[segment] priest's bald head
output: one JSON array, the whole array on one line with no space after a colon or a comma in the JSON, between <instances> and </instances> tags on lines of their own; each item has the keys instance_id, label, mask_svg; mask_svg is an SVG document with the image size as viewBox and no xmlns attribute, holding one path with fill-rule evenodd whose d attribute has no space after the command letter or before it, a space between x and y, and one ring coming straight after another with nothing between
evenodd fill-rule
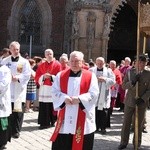
<instances>
[{"instance_id":1,"label":"priest's bald head","mask_svg":"<svg viewBox=\"0 0 150 150\"><path fill-rule=\"evenodd\" d=\"M82 52L78 51L73 51L70 55L69 64L72 71L76 73L77 72L81 70L83 65L84 55Z\"/></svg>"},{"instance_id":2,"label":"priest's bald head","mask_svg":"<svg viewBox=\"0 0 150 150\"><path fill-rule=\"evenodd\" d=\"M20 46L19 42L15 41L14 41L10 43L9 48L12 55L14 57L18 56L20 53Z\"/></svg>"}]
</instances>

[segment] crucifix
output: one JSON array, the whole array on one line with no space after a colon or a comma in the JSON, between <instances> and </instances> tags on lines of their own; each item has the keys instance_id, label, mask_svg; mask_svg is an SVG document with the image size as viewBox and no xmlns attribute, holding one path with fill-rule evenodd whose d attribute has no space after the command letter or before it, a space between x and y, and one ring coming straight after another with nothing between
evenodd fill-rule
<instances>
[{"instance_id":1,"label":"crucifix","mask_svg":"<svg viewBox=\"0 0 150 150\"><path fill-rule=\"evenodd\" d=\"M11 65L11 64L9 61L6 65L9 69Z\"/></svg>"}]
</instances>

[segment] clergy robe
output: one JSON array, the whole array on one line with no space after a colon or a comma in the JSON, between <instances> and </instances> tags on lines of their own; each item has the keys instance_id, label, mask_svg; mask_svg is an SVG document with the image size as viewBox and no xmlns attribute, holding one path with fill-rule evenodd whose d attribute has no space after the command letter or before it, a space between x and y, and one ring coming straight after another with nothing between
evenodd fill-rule
<instances>
[{"instance_id":1,"label":"clergy robe","mask_svg":"<svg viewBox=\"0 0 150 150\"><path fill-rule=\"evenodd\" d=\"M27 84L30 78L31 74L31 68L29 63L26 59L19 55L17 58L18 59L13 59L12 56L9 56L2 60L4 61L0 62L4 65L6 65L11 71L12 76L16 76L18 79L18 81L14 82L13 80L11 83L11 96L12 108L13 112L11 116L12 128L12 133L13 135L20 132L22 127L23 118L24 112L24 106L23 106L26 100L26 98Z\"/></svg>"},{"instance_id":2,"label":"clergy robe","mask_svg":"<svg viewBox=\"0 0 150 150\"><path fill-rule=\"evenodd\" d=\"M4 65L0 67L0 147L7 144L7 141L10 141L11 136L11 132L9 120L9 117L12 111L11 110L11 100L10 89L11 77L11 73L9 68Z\"/></svg>"},{"instance_id":3,"label":"clergy robe","mask_svg":"<svg viewBox=\"0 0 150 150\"><path fill-rule=\"evenodd\" d=\"M91 81L90 86L88 92L81 94L80 93L80 85L82 77L82 72L80 76L70 76L68 77L68 81L64 81L64 82L68 82L67 89L67 93L63 93L61 90L60 80L61 72L56 76L53 86L52 84L52 96L54 100L53 102L55 111L56 110L59 111L61 110L61 107L67 97L76 96L80 99L81 102L84 107L84 111L86 116L85 120L84 129L84 136L85 140L83 141L88 141L90 142L85 142L83 146L83 149L85 149L91 144L92 146L93 141L90 141L87 137L91 138L92 134L95 130L96 129L95 122L95 106L97 101L98 91L98 84L96 76L92 73ZM75 104L77 105L65 105L65 109L64 120L59 132L59 134L56 140L56 142L52 148L54 150L62 147L62 146L64 147L68 150L70 148L66 148L67 147L69 146L70 147L72 146L72 135L74 135L76 131L77 120L78 114L79 104ZM63 145L61 143L62 141L63 143ZM70 140L69 141L69 142L66 141Z\"/></svg>"},{"instance_id":4,"label":"clergy robe","mask_svg":"<svg viewBox=\"0 0 150 150\"><path fill-rule=\"evenodd\" d=\"M123 103L124 103L125 95L125 91L122 87L122 85L120 85L119 88L119 94L120 102ZM121 73L122 77L122 81L123 80L127 72L127 70L130 70L131 68L131 66L124 66L119 69Z\"/></svg>"},{"instance_id":5,"label":"clergy robe","mask_svg":"<svg viewBox=\"0 0 150 150\"><path fill-rule=\"evenodd\" d=\"M61 69L61 65L58 61L54 60L49 63L47 61L39 65L36 71L36 74L35 79L36 83L40 86L39 91L39 108L38 125L39 123L42 128L46 127L45 128L51 125L52 126L54 125L55 117L55 113L54 115L52 100L53 102L52 96L51 87L54 79L56 75ZM44 79L43 77L45 73L49 73L53 76L52 77L48 79Z\"/></svg>"},{"instance_id":6,"label":"clergy robe","mask_svg":"<svg viewBox=\"0 0 150 150\"><path fill-rule=\"evenodd\" d=\"M105 82L100 83L102 82L97 83L99 84L99 93L97 105L96 110L96 127L98 131L99 129L100 127L102 131L106 129L106 127L110 127L110 116L109 111L111 99L111 86L115 84L115 76L111 69L106 67L103 67L102 71L98 71L97 68L98 67L94 67L90 68L90 70L91 71L95 73L97 77L102 76L105 78Z\"/></svg>"},{"instance_id":7,"label":"clergy robe","mask_svg":"<svg viewBox=\"0 0 150 150\"><path fill-rule=\"evenodd\" d=\"M116 69L112 70L115 75L116 79L116 84L114 84L111 88L111 111L113 111L113 109L115 106L116 99L118 94L119 86L122 85L122 80L121 71L120 73L119 69L115 68Z\"/></svg>"}]
</instances>

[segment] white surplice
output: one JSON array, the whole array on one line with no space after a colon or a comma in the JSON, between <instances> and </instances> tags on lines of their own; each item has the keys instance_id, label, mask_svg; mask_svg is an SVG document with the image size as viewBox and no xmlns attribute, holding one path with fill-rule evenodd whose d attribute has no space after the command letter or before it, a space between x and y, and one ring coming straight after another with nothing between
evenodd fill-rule
<instances>
[{"instance_id":1,"label":"white surplice","mask_svg":"<svg viewBox=\"0 0 150 150\"><path fill-rule=\"evenodd\" d=\"M53 102L52 95L51 96L52 90L51 92L52 86L48 85L44 85L43 82L44 84L43 77L44 79L44 75L41 75L40 79L39 77L39 82L38 82L40 86L39 91L39 102L50 103L48 102ZM54 80L55 79L55 75L52 75L52 79Z\"/></svg>"},{"instance_id":2,"label":"white surplice","mask_svg":"<svg viewBox=\"0 0 150 150\"><path fill-rule=\"evenodd\" d=\"M8 117L11 113L12 112L11 109L11 102L10 87L11 80L12 76L11 78L11 73L9 68L6 66L4 65L0 67L0 118L3 117Z\"/></svg>"},{"instance_id":3,"label":"white surplice","mask_svg":"<svg viewBox=\"0 0 150 150\"><path fill-rule=\"evenodd\" d=\"M7 68L10 68L11 72L12 75L17 77L20 80L15 82L12 81L11 84L11 101L13 102L17 102L18 100L18 103L23 102L27 101L26 100L26 94L27 88L27 84L30 78L31 74L31 67L28 60L24 58L21 56L19 56L19 60L16 62L12 62L11 57L11 56L6 57L8 58L2 59L4 60L0 63L9 67Z\"/></svg>"},{"instance_id":4,"label":"white surplice","mask_svg":"<svg viewBox=\"0 0 150 150\"><path fill-rule=\"evenodd\" d=\"M110 108L111 96L111 86L115 84L116 83L115 78L115 76L111 69L106 67L103 67L103 70L99 76L98 74L97 67L93 67L89 69L91 72L95 73L97 77L101 76L105 78L105 82L100 83L102 82L97 83L99 84L99 93L97 105L98 106L98 110L103 110L103 108Z\"/></svg>"},{"instance_id":5,"label":"white surplice","mask_svg":"<svg viewBox=\"0 0 150 150\"><path fill-rule=\"evenodd\" d=\"M67 94L61 92L60 87L60 77L61 71L56 77L54 82L52 86L52 95L54 107L54 109L59 111L61 106L67 97L77 96L81 101L83 105L85 108L84 110L86 114L85 126L84 130L84 134L89 134L95 131L96 130L95 121L95 106L97 102L98 92L98 84L96 76L93 73L92 76L90 87L88 92L80 95L80 86L82 74L81 73L81 77L69 77L67 90ZM69 134L69 133L74 134L75 134L76 126L77 122L77 118L79 106L79 104L75 104L77 105L67 105L65 106L66 108L65 112L64 121L60 130L60 133Z\"/></svg>"}]
</instances>

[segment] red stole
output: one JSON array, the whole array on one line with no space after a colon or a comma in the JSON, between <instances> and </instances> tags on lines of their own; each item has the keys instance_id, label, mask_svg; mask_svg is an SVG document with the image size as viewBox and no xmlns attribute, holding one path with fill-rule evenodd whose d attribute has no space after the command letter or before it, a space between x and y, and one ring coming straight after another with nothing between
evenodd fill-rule
<instances>
[{"instance_id":1,"label":"red stole","mask_svg":"<svg viewBox=\"0 0 150 150\"><path fill-rule=\"evenodd\" d=\"M72 150L82 150L84 134L85 115L85 113L79 106L78 113L77 124L76 128L76 132L74 136L73 137ZM91 81L92 73L86 70L83 70L82 73L81 81L80 86L80 94L87 93L89 89ZM63 109L59 111L59 113L56 126L53 134L50 140L53 142L56 140L57 136L62 125L62 123L64 119L65 111L65 106ZM70 69L66 70L65 70L61 73L60 80L60 86L61 90L63 93L67 93L68 81L70 73Z\"/></svg>"}]
</instances>

